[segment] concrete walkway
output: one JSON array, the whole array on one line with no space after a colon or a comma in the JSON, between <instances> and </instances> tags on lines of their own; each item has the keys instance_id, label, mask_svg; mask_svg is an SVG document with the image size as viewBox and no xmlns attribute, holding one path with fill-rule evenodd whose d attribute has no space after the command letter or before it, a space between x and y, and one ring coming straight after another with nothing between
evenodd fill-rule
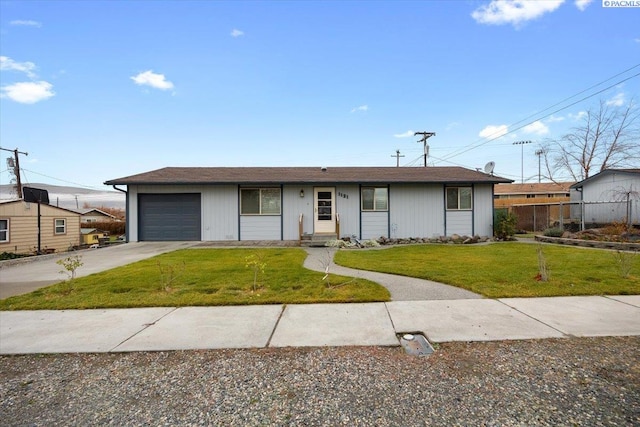
<instances>
[{"instance_id":1,"label":"concrete walkway","mask_svg":"<svg viewBox=\"0 0 640 427\"><path fill-rule=\"evenodd\" d=\"M389 290L392 301L412 301L466 299L484 298L482 296L467 290L448 285L427 280L395 275L354 269L343 267L333 263L333 258L337 249L333 248L306 248L308 256L305 260L304 267L311 270L324 272L329 264L329 273L365 279L381 284Z\"/></svg>"},{"instance_id":2,"label":"concrete walkway","mask_svg":"<svg viewBox=\"0 0 640 427\"><path fill-rule=\"evenodd\" d=\"M358 304L263 305L257 306L160 308L0 312L0 354L151 351L201 349L323 346L399 346L398 334L421 332L432 342L510 340L573 337L640 335L640 296L620 296L610 297L579 297L440 300Z\"/></svg>"}]
</instances>

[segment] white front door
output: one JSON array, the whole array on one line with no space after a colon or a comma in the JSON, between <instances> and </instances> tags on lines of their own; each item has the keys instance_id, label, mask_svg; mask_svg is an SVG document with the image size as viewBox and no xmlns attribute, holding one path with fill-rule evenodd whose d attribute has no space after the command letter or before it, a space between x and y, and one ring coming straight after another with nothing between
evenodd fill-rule
<instances>
[{"instance_id":1,"label":"white front door","mask_svg":"<svg viewBox=\"0 0 640 427\"><path fill-rule=\"evenodd\" d=\"M335 187L316 187L314 190L314 233L335 233L336 229L335 198Z\"/></svg>"}]
</instances>

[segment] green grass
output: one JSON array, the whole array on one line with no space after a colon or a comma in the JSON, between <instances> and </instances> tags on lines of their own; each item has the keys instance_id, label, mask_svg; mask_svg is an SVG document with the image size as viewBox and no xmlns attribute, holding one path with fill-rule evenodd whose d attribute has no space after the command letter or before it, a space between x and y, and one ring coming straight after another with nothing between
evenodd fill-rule
<instances>
[{"instance_id":1,"label":"green grass","mask_svg":"<svg viewBox=\"0 0 640 427\"><path fill-rule=\"evenodd\" d=\"M391 297L384 287L369 281L334 275L329 275L330 287L323 280L324 274L305 269L302 265L307 253L301 249L283 248L241 249L192 249L180 250L118 268L50 286L28 294L0 300L0 310L62 309L116 308L127 307L238 305L255 304L357 302L388 301ZM254 274L252 269L246 267L246 256L258 256L266 266L263 274L258 275L258 289L253 292ZM173 272L175 280L168 280Z\"/></svg>"},{"instance_id":2,"label":"green grass","mask_svg":"<svg viewBox=\"0 0 640 427\"><path fill-rule=\"evenodd\" d=\"M124 307L177 306L362 302L389 301L390 295L384 287L368 281L330 274L330 287L323 280L324 274L305 269L302 265L306 256L302 249L280 248L242 249L187 249L166 254L118 268L50 286L28 294L0 300L0 310L117 308ZM578 295L613 295L640 294L640 254L632 255L630 275L623 279L615 252L548 245L542 246L550 273L550 280L546 282L536 280L538 269L537 244L509 243L484 245L417 245L378 250L349 250L336 252L335 262L348 267L423 278L464 288L491 298ZM254 271L246 266L246 258L252 255L259 257L266 265L264 273L258 275L258 290L253 290Z\"/></svg>"},{"instance_id":3,"label":"green grass","mask_svg":"<svg viewBox=\"0 0 640 427\"><path fill-rule=\"evenodd\" d=\"M431 280L464 288L491 298L510 297L528 297L582 295L613 295L640 294L640 254L633 255L631 271L627 278L623 278L616 257L616 252L602 250L574 248L544 244L543 251L550 273L550 280L544 282L536 280L538 269L537 245L510 242L487 245L421 245L397 247L383 250L355 251L341 251L336 254L335 262L340 265L360 269L403 275Z\"/></svg>"}]
</instances>

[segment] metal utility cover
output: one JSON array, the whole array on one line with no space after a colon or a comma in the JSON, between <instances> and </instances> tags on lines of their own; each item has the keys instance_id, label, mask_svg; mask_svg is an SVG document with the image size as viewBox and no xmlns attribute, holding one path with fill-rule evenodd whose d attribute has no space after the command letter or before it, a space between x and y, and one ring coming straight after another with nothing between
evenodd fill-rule
<instances>
[{"instance_id":1,"label":"metal utility cover","mask_svg":"<svg viewBox=\"0 0 640 427\"><path fill-rule=\"evenodd\" d=\"M422 334L408 333L403 334L399 334L400 339L400 343L407 353L411 355L420 356L428 355L434 352L433 348L427 340Z\"/></svg>"}]
</instances>

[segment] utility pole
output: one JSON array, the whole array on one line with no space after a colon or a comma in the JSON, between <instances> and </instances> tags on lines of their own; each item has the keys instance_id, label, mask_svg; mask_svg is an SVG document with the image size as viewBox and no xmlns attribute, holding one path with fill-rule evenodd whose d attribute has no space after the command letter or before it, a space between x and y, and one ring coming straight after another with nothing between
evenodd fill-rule
<instances>
[{"instance_id":1,"label":"utility pole","mask_svg":"<svg viewBox=\"0 0 640 427\"><path fill-rule=\"evenodd\" d=\"M414 136L418 135L422 135L422 138L416 142L423 142L424 148L424 167L427 167L427 160L429 151L429 147L427 143L428 138L436 135L435 132L416 132L415 131Z\"/></svg>"},{"instance_id":2,"label":"utility pole","mask_svg":"<svg viewBox=\"0 0 640 427\"><path fill-rule=\"evenodd\" d=\"M521 145L521 182L523 185L524 181L523 162L523 148L525 144L529 144L533 142L529 140L526 141L518 141L511 143L514 145Z\"/></svg>"},{"instance_id":3,"label":"utility pole","mask_svg":"<svg viewBox=\"0 0 640 427\"><path fill-rule=\"evenodd\" d=\"M23 194L22 187L20 170L19 161L19 154L29 155L27 152L22 152L17 149L11 150L0 147L0 150L8 151L14 153L13 172L16 178L16 185L18 198L21 199L23 198Z\"/></svg>"},{"instance_id":4,"label":"utility pole","mask_svg":"<svg viewBox=\"0 0 640 427\"><path fill-rule=\"evenodd\" d=\"M400 157L405 157L405 156L400 154L400 150L398 148L395 155L391 155L391 157L396 157L397 161L397 167L399 167L399 161Z\"/></svg>"},{"instance_id":5,"label":"utility pole","mask_svg":"<svg viewBox=\"0 0 640 427\"><path fill-rule=\"evenodd\" d=\"M545 152L545 150L543 149L539 149L538 151L537 149L535 153L538 157L538 164L539 162L538 169L538 183L542 182L541 181L541 157Z\"/></svg>"}]
</instances>

